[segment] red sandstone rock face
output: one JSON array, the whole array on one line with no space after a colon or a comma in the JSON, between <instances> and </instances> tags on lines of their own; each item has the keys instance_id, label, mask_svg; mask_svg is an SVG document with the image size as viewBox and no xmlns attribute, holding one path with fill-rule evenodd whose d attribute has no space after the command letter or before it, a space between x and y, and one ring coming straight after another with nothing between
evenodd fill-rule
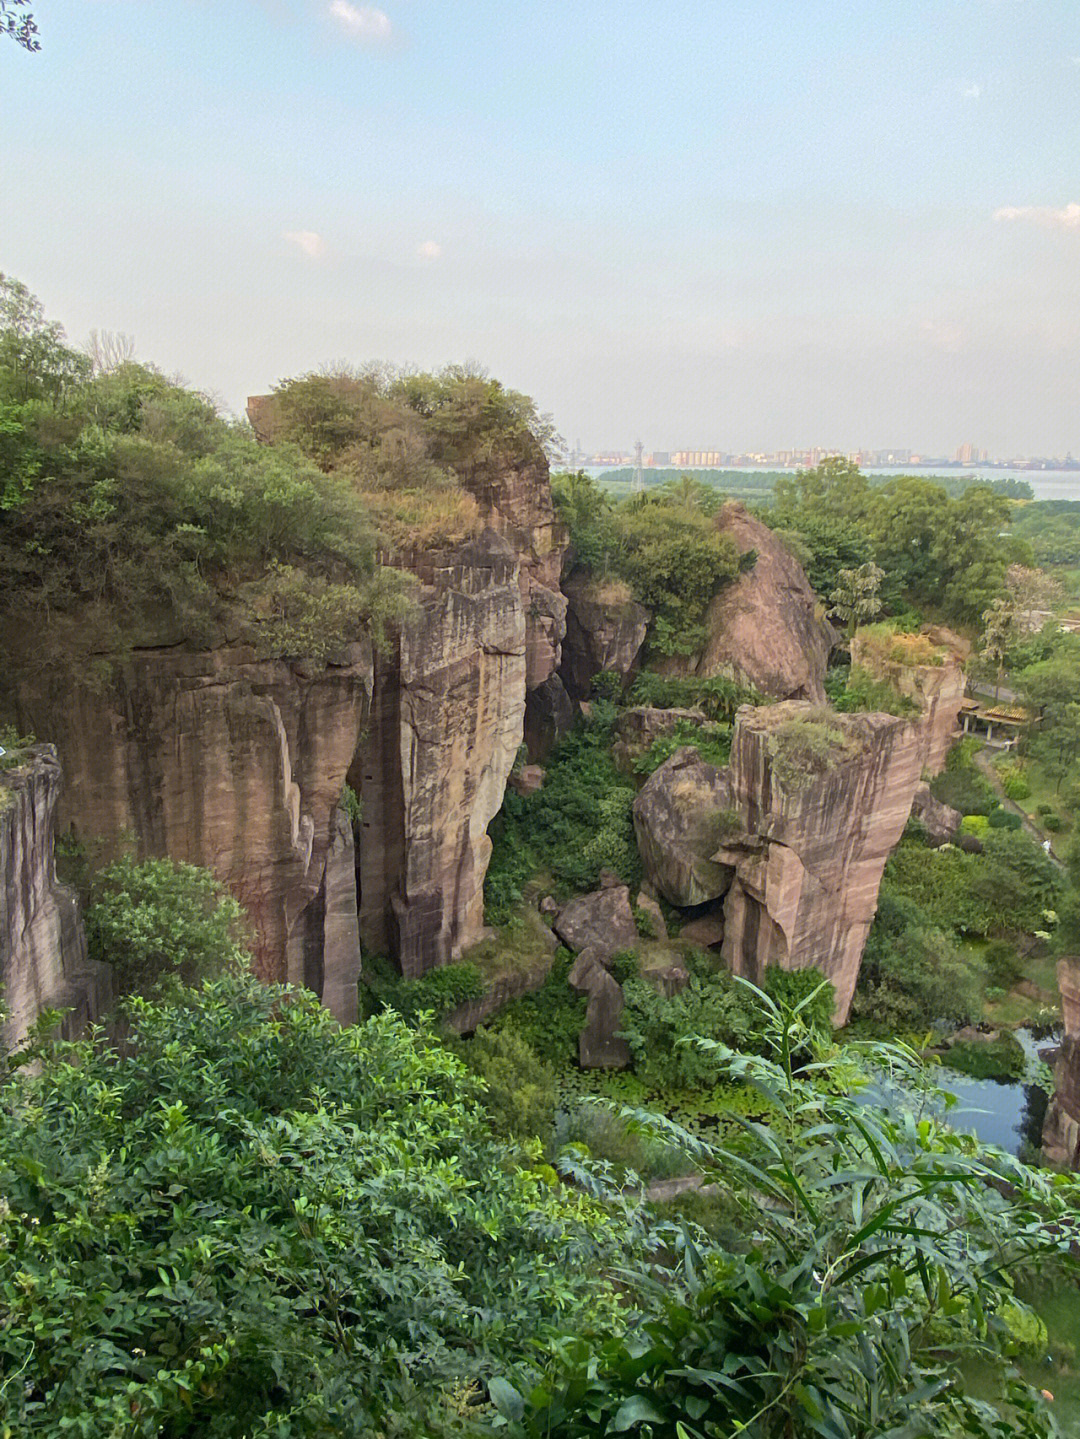
<instances>
[{"instance_id":1,"label":"red sandstone rock face","mask_svg":"<svg viewBox=\"0 0 1080 1439\"><path fill-rule=\"evenodd\" d=\"M547 461L539 444L530 438L520 440L518 449L457 471L462 484L477 500L485 524L505 539L520 562L519 582L526 619L526 687L531 690L539 686L558 668L561 643L566 629L566 599L560 591L560 579L567 538L563 527L556 517L551 496Z\"/></svg>"},{"instance_id":2,"label":"red sandstone rock face","mask_svg":"<svg viewBox=\"0 0 1080 1439\"><path fill-rule=\"evenodd\" d=\"M53 1007L71 1010L64 1023L65 1035L76 1035L88 1020L99 1018L112 1000L112 975L106 966L90 963L75 893L57 882L54 863L55 817L62 776L53 745L34 747L26 765L6 773L0 786L0 986L10 1017L0 1028L0 1049L16 1049L42 1008Z\"/></svg>"},{"instance_id":3,"label":"red sandstone rock face","mask_svg":"<svg viewBox=\"0 0 1080 1439\"><path fill-rule=\"evenodd\" d=\"M589 698L593 677L600 672L615 672L626 678L633 672L646 637L650 616L649 611L628 597L614 599L606 596L603 587L585 579L573 579L564 586L567 598L566 625L561 674L568 693L578 700Z\"/></svg>"},{"instance_id":4,"label":"red sandstone rock face","mask_svg":"<svg viewBox=\"0 0 1080 1439\"><path fill-rule=\"evenodd\" d=\"M288 942L306 909L322 888L335 811L366 715L371 687L371 647L357 642L337 663L317 672L283 661L259 661L248 646L190 653L179 649L138 650L119 668L115 680L99 689L62 686L56 680L21 681L15 701L20 725L55 742L66 776L58 824L86 840L101 839L113 853L132 835L142 856L165 856L206 866L223 879L246 907L256 929L256 969L264 979L305 982L304 944Z\"/></svg>"},{"instance_id":5,"label":"red sandstone rock face","mask_svg":"<svg viewBox=\"0 0 1080 1439\"><path fill-rule=\"evenodd\" d=\"M376 659L370 729L350 773L350 782L362 800L360 859L360 923L364 948L396 957L409 978L449 961L482 936L483 881L492 847L485 830L501 806L507 780L522 739L525 702L526 626L515 554L503 538L491 531L449 555L429 558L418 617L406 626L391 655Z\"/></svg>"},{"instance_id":6,"label":"red sandstone rock face","mask_svg":"<svg viewBox=\"0 0 1080 1439\"><path fill-rule=\"evenodd\" d=\"M1044 1121L1043 1140L1044 1154L1050 1161L1080 1169L1080 959L1068 958L1060 961L1057 968L1058 983L1062 995L1064 1035L1054 1070L1055 1092Z\"/></svg>"},{"instance_id":7,"label":"red sandstone rock face","mask_svg":"<svg viewBox=\"0 0 1080 1439\"><path fill-rule=\"evenodd\" d=\"M725 587L711 600L706 617L707 641L696 671L703 676L730 670L770 698L824 702L824 676L833 636L800 565L769 528L749 515L742 503L728 500L717 515L718 528L734 541L739 551L757 550L757 560L753 568Z\"/></svg>"},{"instance_id":8,"label":"red sandstone rock face","mask_svg":"<svg viewBox=\"0 0 1080 1439\"><path fill-rule=\"evenodd\" d=\"M852 665L864 665L879 677L888 678L901 692L914 698L923 709L920 721L922 769L933 776L943 769L947 754L959 733L957 724L966 686L964 667L967 646L951 631L938 627L927 627L925 634L941 648L942 665L909 665L871 660L856 634L851 643Z\"/></svg>"},{"instance_id":9,"label":"red sandstone rock face","mask_svg":"<svg viewBox=\"0 0 1080 1439\"><path fill-rule=\"evenodd\" d=\"M886 859L903 832L922 768L918 727L890 715L831 715L827 722L843 732L852 746L822 773L808 776L798 789L779 778L770 739L784 722L820 716L820 710L794 702L760 709L745 708L738 713L730 767L734 806L745 824L746 837L721 846L715 858L734 867L735 877L725 902L725 931L722 954L732 971L761 984L770 963L791 969L817 966L835 985L837 1024L846 1021Z\"/></svg>"}]
</instances>

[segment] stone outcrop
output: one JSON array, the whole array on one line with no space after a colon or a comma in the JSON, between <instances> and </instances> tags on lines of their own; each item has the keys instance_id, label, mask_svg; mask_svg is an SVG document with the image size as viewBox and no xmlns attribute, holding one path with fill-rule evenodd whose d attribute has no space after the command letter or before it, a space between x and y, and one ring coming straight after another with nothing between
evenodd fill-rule
<instances>
[{"instance_id":1,"label":"stone outcrop","mask_svg":"<svg viewBox=\"0 0 1080 1439\"><path fill-rule=\"evenodd\" d=\"M707 639L696 670L701 676L730 672L770 698L824 702L824 676L834 637L800 564L768 527L752 517L741 503L729 500L720 508L716 523L721 532L731 538L740 553L755 550L758 556L753 567L722 588L709 604L705 623Z\"/></svg>"},{"instance_id":2,"label":"stone outcrop","mask_svg":"<svg viewBox=\"0 0 1080 1439\"><path fill-rule=\"evenodd\" d=\"M582 951L568 974L568 982L575 992L588 996L585 1024L579 1036L579 1062L582 1068L626 1068L632 1059L628 1045L618 1034L625 1002L621 986L607 969L598 953L590 948Z\"/></svg>"},{"instance_id":3,"label":"stone outcrop","mask_svg":"<svg viewBox=\"0 0 1080 1439\"><path fill-rule=\"evenodd\" d=\"M357 900L356 857L352 824L344 810L339 806L334 812L321 887L296 924L288 939L287 966L289 975L301 977L303 984L321 996L323 1004L343 1023L356 1022L358 988L361 972L361 955Z\"/></svg>"},{"instance_id":4,"label":"stone outcrop","mask_svg":"<svg viewBox=\"0 0 1080 1439\"><path fill-rule=\"evenodd\" d=\"M360 857L360 926L364 948L396 957L405 977L415 977L454 958L481 937L483 909L483 883L491 848L486 829L502 804L505 786L522 739L526 684L526 629L516 557L507 541L491 530L450 555L427 557L417 617L405 625L391 655L376 657L370 730L348 775L362 802Z\"/></svg>"},{"instance_id":5,"label":"stone outcrop","mask_svg":"<svg viewBox=\"0 0 1080 1439\"><path fill-rule=\"evenodd\" d=\"M529 757L542 763L557 742L573 728L577 715L576 707L568 695L558 674L552 674L537 687L528 691L526 697L525 736Z\"/></svg>"},{"instance_id":6,"label":"stone outcrop","mask_svg":"<svg viewBox=\"0 0 1080 1439\"><path fill-rule=\"evenodd\" d=\"M877 677L888 679L900 693L909 696L919 704L922 712L919 722L922 770L932 776L943 769L947 753L958 736L957 722L965 692L966 678L964 669L967 647L961 639L945 628L927 626L921 634L936 651L937 664L907 663L889 657L879 644L870 643L857 633L850 642L852 665L864 667Z\"/></svg>"},{"instance_id":7,"label":"stone outcrop","mask_svg":"<svg viewBox=\"0 0 1080 1439\"><path fill-rule=\"evenodd\" d=\"M616 884L572 899L560 910L554 922L555 933L573 950L583 952L587 950L600 961L610 960L615 954L636 948L639 938L630 902L628 886Z\"/></svg>"},{"instance_id":8,"label":"stone outcrop","mask_svg":"<svg viewBox=\"0 0 1080 1439\"><path fill-rule=\"evenodd\" d=\"M722 935L722 956L731 970L761 984L769 965L819 968L835 985L837 1023L846 1021L886 859L904 830L920 775L923 748L919 725L885 714L838 715L798 701L761 708L744 707L737 714L730 765L724 770L709 766L692 750L680 750L650 778L635 800L634 819L642 861L650 881L671 902L686 907L724 898L722 931L711 916L707 934L713 944Z\"/></svg>"},{"instance_id":9,"label":"stone outcrop","mask_svg":"<svg viewBox=\"0 0 1080 1439\"><path fill-rule=\"evenodd\" d=\"M636 667L651 617L649 611L632 599L626 586L616 582L607 584L576 576L564 585L567 600L566 629L560 674L571 698L581 700L589 697L594 676L602 672L615 672L627 680Z\"/></svg>"},{"instance_id":10,"label":"stone outcrop","mask_svg":"<svg viewBox=\"0 0 1080 1439\"><path fill-rule=\"evenodd\" d=\"M44 677L21 679L14 694L18 727L48 737L57 747L66 773L57 822L83 840L103 840L106 856L132 835L142 856L165 856L211 868L246 907L256 933L255 969L264 979L303 982L312 969L311 944L294 937L306 909L322 891L338 802L367 715L372 679L371 651L366 642L352 645L324 669L280 660L260 660L246 644L193 652L183 647L137 650L115 665L113 679L95 687ZM324 966L324 984L340 983Z\"/></svg>"},{"instance_id":11,"label":"stone outcrop","mask_svg":"<svg viewBox=\"0 0 1080 1439\"><path fill-rule=\"evenodd\" d=\"M929 843L935 848L953 841L958 833L963 816L960 812L938 801L933 795L927 782L920 782L916 789L912 805L912 815L921 823Z\"/></svg>"},{"instance_id":12,"label":"stone outcrop","mask_svg":"<svg viewBox=\"0 0 1080 1439\"><path fill-rule=\"evenodd\" d=\"M1057 973L1063 1008L1063 1037L1054 1067L1055 1092L1048 1107L1043 1130L1043 1153L1050 1162L1080 1170L1080 959L1070 958L1059 961Z\"/></svg>"},{"instance_id":13,"label":"stone outcrop","mask_svg":"<svg viewBox=\"0 0 1080 1439\"><path fill-rule=\"evenodd\" d=\"M621 710L616 723L616 737L612 747L612 753L620 772L631 773L634 761L646 752L657 738L671 733L681 723L696 726L706 723L703 711L695 708L661 708L650 706L636 706Z\"/></svg>"},{"instance_id":14,"label":"stone outcrop","mask_svg":"<svg viewBox=\"0 0 1080 1439\"><path fill-rule=\"evenodd\" d=\"M62 1029L70 1038L107 1009L112 999L112 976L107 967L88 960L85 936L74 892L57 881L54 861L55 819L62 778L54 747L40 744L27 751L26 762L0 774L0 984L10 1017L0 1028L0 1051L16 1048L42 1009L50 1007L70 1010Z\"/></svg>"},{"instance_id":15,"label":"stone outcrop","mask_svg":"<svg viewBox=\"0 0 1080 1439\"><path fill-rule=\"evenodd\" d=\"M730 767L734 804L745 826L745 835L726 842L715 857L736 870L725 901L725 929L722 956L732 971L760 984L770 963L791 969L815 966L835 985L837 1024L846 1021L886 859L903 833L922 767L918 727L886 714L829 715L828 726L844 740L817 772L798 752L792 725L820 720L822 712L806 705L787 703L763 709L742 709L737 716ZM796 750L792 762L801 773L798 783L788 780L778 758L787 746Z\"/></svg>"},{"instance_id":16,"label":"stone outcrop","mask_svg":"<svg viewBox=\"0 0 1080 1439\"><path fill-rule=\"evenodd\" d=\"M639 852L647 880L668 902L681 907L696 906L721 897L732 883L732 867L716 861L715 856L723 837L723 816L732 810L733 794L729 773L706 763L694 748L681 748L651 776L634 800L633 817Z\"/></svg>"}]
</instances>

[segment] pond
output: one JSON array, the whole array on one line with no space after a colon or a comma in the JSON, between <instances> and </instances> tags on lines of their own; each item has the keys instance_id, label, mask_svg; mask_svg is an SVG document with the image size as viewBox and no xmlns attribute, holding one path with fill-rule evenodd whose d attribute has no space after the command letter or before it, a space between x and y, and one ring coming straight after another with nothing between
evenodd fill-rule
<instances>
[{"instance_id":1,"label":"pond","mask_svg":"<svg viewBox=\"0 0 1080 1439\"><path fill-rule=\"evenodd\" d=\"M974 1079L942 1065L935 1070L934 1077L938 1087L956 1096L958 1103L948 1114L949 1123L958 1131L974 1133L982 1142L996 1146L1014 1155L1018 1154L1024 1141L1038 1143L1047 1102L1046 1092L1030 1081L1041 1052L1052 1048L1059 1042L1056 1034L1035 1036L1026 1027L1014 1031L1028 1061L1026 1078L1010 1082Z\"/></svg>"}]
</instances>

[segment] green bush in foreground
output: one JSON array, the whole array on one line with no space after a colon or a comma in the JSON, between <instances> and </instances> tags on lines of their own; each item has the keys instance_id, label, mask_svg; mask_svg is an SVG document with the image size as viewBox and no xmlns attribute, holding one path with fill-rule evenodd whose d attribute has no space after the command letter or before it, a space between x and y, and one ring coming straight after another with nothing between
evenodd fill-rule
<instances>
[{"instance_id":1,"label":"green bush in foreground","mask_svg":"<svg viewBox=\"0 0 1080 1439\"><path fill-rule=\"evenodd\" d=\"M207 869L166 859L133 860L129 855L100 870L91 881L90 902L85 915L89 957L113 965L121 992L148 994L170 983L193 984L211 976L241 968L248 960L243 910L219 880Z\"/></svg>"},{"instance_id":2,"label":"green bush in foreground","mask_svg":"<svg viewBox=\"0 0 1080 1439\"><path fill-rule=\"evenodd\" d=\"M597 1204L518 1166L489 1130L478 1087L449 1052L390 1013L343 1030L311 995L241 977L218 980L164 1008L136 999L122 1054L92 1040L56 1046L37 1076L18 1075L0 1088L0 1435L139 1439L248 1439L253 1436L377 1439L461 1431L446 1402L449 1391L524 1355L532 1340L553 1324L613 1323L615 1311L605 1274L614 1257L615 1223Z\"/></svg>"},{"instance_id":3,"label":"green bush in foreground","mask_svg":"<svg viewBox=\"0 0 1080 1439\"><path fill-rule=\"evenodd\" d=\"M545 1360L502 1376L489 1389L514 1439L597 1439L629 1433L652 1439L885 1439L919 1439L923 1436L1049 1436L1060 1432L1038 1391L1022 1382L1011 1365L1018 1335L1038 1330L1013 1288L1016 1279L1055 1265L1074 1273L1076 1183L1038 1174L1000 1152L979 1153L973 1139L953 1134L937 1121L863 1106L846 1092L861 1081L851 1062L821 1053L812 1071L797 1075L792 1058L810 1039L798 1013L780 1006L766 1024L768 1057L739 1056L721 1046L709 1046L729 1081L748 1082L769 1099L771 1123L744 1120L742 1144L714 1146L640 1111L622 1110L623 1117L682 1146L731 1203L737 1242L729 1245L688 1224L656 1225L657 1266L624 1273L628 1297L643 1319L625 1335L582 1329L569 1332ZM927 1082L915 1055L898 1047L864 1048L864 1061L919 1089ZM969 1393L963 1364L982 1361L995 1381L986 1400Z\"/></svg>"}]
</instances>

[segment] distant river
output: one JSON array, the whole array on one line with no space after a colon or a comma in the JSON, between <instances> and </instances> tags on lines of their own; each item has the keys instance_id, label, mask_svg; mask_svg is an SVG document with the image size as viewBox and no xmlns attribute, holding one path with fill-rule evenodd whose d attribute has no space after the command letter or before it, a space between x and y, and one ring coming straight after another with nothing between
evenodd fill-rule
<instances>
[{"instance_id":1,"label":"distant river","mask_svg":"<svg viewBox=\"0 0 1080 1439\"><path fill-rule=\"evenodd\" d=\"M1029 482L1037 500L1080 500L1080 470L1028 470L1024 469L983 467L902 466L893 468L869 468L864 472L871 475L901 475L940 476L951 478L967 476L973 481L1009 478ZM768 472L770 467L764 465L758 469L741 469L734 467L709 468L705 473L712 475L725 473L751 475ZM600 477L614 468L630 468L624 465L616 467L583 466L584 471L594 477ZM687 473L695 473L694 467L685 467ZM798 470L791 470L784 473L797 474Z\"/></svg>"}]
</instances>

